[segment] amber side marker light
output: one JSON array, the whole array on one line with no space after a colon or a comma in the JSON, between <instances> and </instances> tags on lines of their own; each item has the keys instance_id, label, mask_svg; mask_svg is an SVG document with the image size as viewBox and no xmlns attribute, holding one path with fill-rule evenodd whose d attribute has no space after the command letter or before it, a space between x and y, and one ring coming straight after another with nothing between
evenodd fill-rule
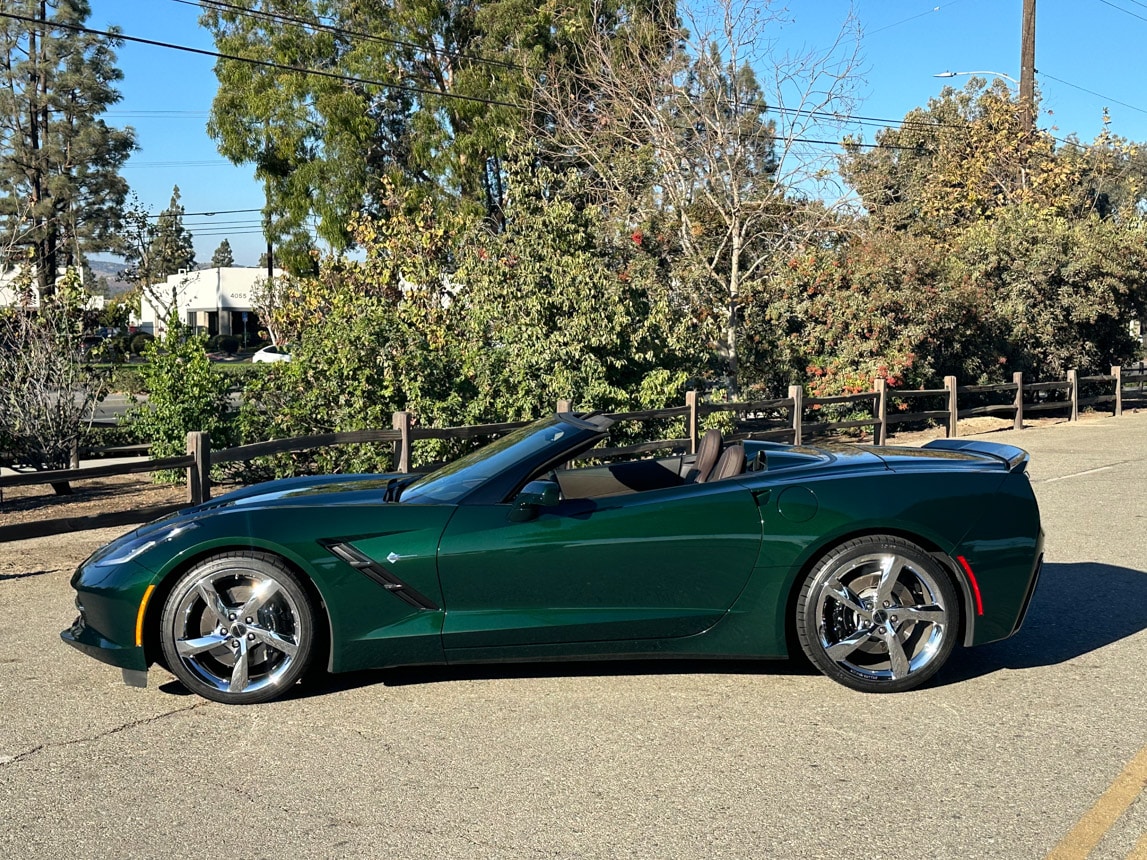
<instances>
[{"instance_id":1,"label":"amber side marker light","mask_svg":"<svg viewBox=\"0 0 1147 860\"><path fill-rule=\"evenodd\" d=\"M152 583L146 590L142 599L138 610L135 631L135 643L137 647L143 646L143 632L145 613L148 602L156 586ZM978 599L978 590L977 592L977 601Z\"/></svg>"},{"instance_id":2,"label":"amber side marker light","mask_svg":"<svg viewBox=\"0 0 1147 860\"><path fill-rule=\"evenodd\" d=\"M965 572L971 584L976 604L976 611L977 615L983 615L983 607L981 593L975 576L969 563L964 556L958 556L957 559Z\"/></svg>"}]
</instances>

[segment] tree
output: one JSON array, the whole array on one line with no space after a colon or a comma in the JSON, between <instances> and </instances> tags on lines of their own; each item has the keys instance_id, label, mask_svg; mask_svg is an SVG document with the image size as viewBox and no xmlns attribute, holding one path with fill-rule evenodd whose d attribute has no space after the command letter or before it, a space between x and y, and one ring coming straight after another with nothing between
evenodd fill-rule
<instances>
[{"instance_id":1,"label":"tree","mask_svg":"<svg viewBox=\"0 0 1147 860\"><path fill-rule=\"evenodd\" d=\"M10 0L4 7L13 17L0 20L0 234L17 237L17 252L4 263L31 264L41 297L51 296L60 269L80 265L86 252L111 249L128 186L118 173L134 148L133 130L111 128L99 116L121 98L114 84L123 77L115 65L115 39L78 32L91 11L85 0Z\"/></svg>"},{"instance_id":2,"label":"tree","mask_svg":"<svg viewBox=\"0 0 1147 860\"><path fill-rule=\"evenodd\" d=\"M1022 125L1020 108L1007 86L1000 79L988 86L982 78L972 78L963 90L945 89L924 108L910 111L898 127L885 129L876 134L877 147L866 150L846 140L840 172L859 196L872 226L936 236L991 218L1017 205L1033 206L1049 213L1069 216L1108 211L1113 179L1127 169L1115 159L1084 153L1074 141L1061 148L1049 132L1027 132ZM1096 150L1114 155L1105 144Z\"/></svg>"},{"instance_id":3,"label":"tree","mask_svg":"<svg viewBox=\"0 0 1147 860\"><path fill-rule=\"evenodd\" d=\"M1000 211L995 217L972 225L954 240L955 278L973 285L990 299L987 321L998 349L1000 365L1039 378L1062 379L1073 366L1087 373L1106 373L1109 367L1136 358L1141 345L1130 333L1131 320L1147 318L1147 256L1142 223L1128 226L1095 215L1075 219L1045 212L1031 206L1019 206Z\"/></svg>"},{"instance_id":4,"label":"tree","mask_svg":"<svg viewBox=\"0 0 1147 860\"><path fill-rule=\"evenodd\" d=\"M174 456L185 451L187 433L194 431L206 431L215 444L227 445L230 428L226 417L229 382L225 376L214 371L206 352L206 336L195 334L184 327L176 316L168 318L161 337L149 342L143 352L148 361L141 370L141 379L148 393L148 401L138 404L126 417L126 424L151 445L151 456L156 459ZM173 482L183 479L179 472L160 472L155 475L156 482Z\"/></svg>"},{"instance_id":5,"label":"tree","mask_svg":"<svg viewBox=\"0 0 1147 860\"><path fill-rule=\"evenodd\" d=\"M195 268L195 259L192 233L183 226L183 216L185 209L180 202L180 192L178 186L174 186L169 205L157 217L149 255L156 278Z\"/></svg>"},{"instance_id":6,"label":"tree","mask_svg":"<svg viewBox=\"0 0 1147 860\"><path fill-rule=\"evenodd\" d=\"M817 183L827 175L827 152L810 147L806 139L825 137L826 117L848 112L857 48L855 21L847 18L836 40L827 48L787 57L776 52L775 34L787 19L777 3L720 0L712 24L695 13L682 23L671 17L626 19L618 34L596 28L586 36L578 75L561 74L553 67L535 79L536 129L550 155L586 167L615 211L628 217L635 236L661 236L675 245L678 281L688 289L697 316L715 323L715 345L733 389L737 388L739 339L744 297L763 282L775 261L835 220L831 208L807 203Z\"/></svg>"},{"instance_id":7,"label":"tree","mask_svg":"<svg viewBox=\"0 0 1147 860\"><path fill-rule=\"evenodd\" d=\"M90 426L95 404L106 391L106 378L85 362L82 341L84 292L75 271L70 269L60 281L58 290L40 303L38 310L23 309L6 311L0 318L0 436L7 437L21 462L36 468L50 470L67 468L86 424ZM67 484L53 485L58 493L69 491Z\"/></svg>"},{"instance_id":8,"label":"tree","mask_svg":"<svg viewBox=\"0 0 1147 860\"><path fill-rule=\"evenodd\" d=\"M124 212L123 227L117 248L128 264L122 276L141 297L145 297L156 312L156 320L166 320L176 308L178 299L178 287L171 287L165 282L168 276L193 269L195 263L192 235L182 224L184 209L180 202L180 191L175 185L168 207L155 217L133 197L133 202Z\"/></svg>"},{"instance_id":9,"label":"tree","mask_svg":"<svg viewBox=\"0 0 1147 860\"><path fill-rule=\"evenodd\" d=\"M275 242L277 259L291 272L310 255L310 219L315 215L319 235L339 252L353 244L350 216L360 212L379 218L391 211L389 187L411 188L443 205L501 220L505 193L503 163L509 142L522 136L529 97L524 67L552 59L560 66L578 56L573 47L595 21L600 27L618 19L618 9L662 6L665 0L579 0L550 5L508 0L467 3L416 0L400 3L348 3L331 0L278 0L251 11L205 0L203 20L221 53L279 65L258 67L238 60L220 60L215 69L220 82L208 127L221 152L235 164L252 164L267 193L268 237ZM299 72L308 69L345 77L341 79Z\"/></svg>"},{"instance_id":10,"label":"tree","mask_svg":"<svg viewBox=\"0 0 1147 860\"><path fill-rule=\"evenodd\" d=\"M228 239L224 238L213 254L211 259L210 266L214 268L219 267L230 267L234 265L234 260L232 250Z\"/></svg>"},{"instance_id":11,"label":"tree","mask_svg":"<svg viewBox=\"0 0 1147 860\"><path fill-rule=\"evenodd\" d=\"M602 227L603 210L586 202L585 180L575 171L560 173L516 159L507 169L508 221L500 233L481 227L460 246L458 269L450 277L457 290L450 309L450 327L462 360L461 373L470 394L463 400L464 412L453 419L462 423L529 419L551 410L558 398L573 398L579 408L613 411L654 408L680 402L686 383L705 366L705 351L692 320L677 313L666 274L658 270L656 258L644 252L629 236L615 242Z\"/></svg>"}]
</instances>

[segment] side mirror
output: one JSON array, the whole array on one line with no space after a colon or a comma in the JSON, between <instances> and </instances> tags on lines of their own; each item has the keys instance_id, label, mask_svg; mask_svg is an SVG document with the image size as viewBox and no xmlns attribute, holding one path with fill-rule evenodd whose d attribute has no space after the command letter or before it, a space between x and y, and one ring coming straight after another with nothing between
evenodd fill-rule
<instances>
[{"instance_id":1,"label":"side mirror","mask_svg":"<svg viewBox=\"0 0 1147 860\"><path fill-rule=\"evenodd\" d=\"M549 480L538 480L528 483L514 498L509 516L509 520L513 522L525 522L536 518L541 513L541 508L555 506L560 502L560 488L557 482Z\"/></svg>"}]
</instances>

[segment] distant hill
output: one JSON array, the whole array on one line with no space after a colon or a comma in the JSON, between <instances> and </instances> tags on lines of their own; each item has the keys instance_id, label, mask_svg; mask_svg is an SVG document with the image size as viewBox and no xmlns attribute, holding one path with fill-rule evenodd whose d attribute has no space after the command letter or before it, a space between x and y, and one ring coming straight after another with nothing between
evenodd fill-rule
<instances>
[{"instance_id":1,"label":"distant hill","mask_svg":"<svg viewBox=\"0 0 1147 860\"><path fill-rule=\"evenodd\" d=\"M121 280L120 276L127 265L121 261L107 260L95 260L89 259L88 264L93 273L98 277L107 278L109 296L115 296L129 289L131 285L125 281Z\"/></svg>"}]
</instances>

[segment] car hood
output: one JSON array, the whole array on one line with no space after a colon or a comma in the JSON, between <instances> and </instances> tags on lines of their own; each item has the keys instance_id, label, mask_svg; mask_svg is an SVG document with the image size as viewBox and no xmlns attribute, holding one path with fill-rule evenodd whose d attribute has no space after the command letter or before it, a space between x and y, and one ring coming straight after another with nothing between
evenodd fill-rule
<instances>
[{"instance_id":1,"label":"car hood","mask_svg":"<svg viewBox=\"0 0 1147 860\"><path fill-rule=\"evenodd\" d=\"M347 504L384 504L391 481L397 480L402 485L419 477L408 473L331 475L289 478L266 482L239 489L220 496L202 504L186 508L142 526L124 537L143 536L169 525L172 521L197 519L215 512L241 508L250 510L279 507L321 505L325 507Z\"/></svg>"}]
</instances>

